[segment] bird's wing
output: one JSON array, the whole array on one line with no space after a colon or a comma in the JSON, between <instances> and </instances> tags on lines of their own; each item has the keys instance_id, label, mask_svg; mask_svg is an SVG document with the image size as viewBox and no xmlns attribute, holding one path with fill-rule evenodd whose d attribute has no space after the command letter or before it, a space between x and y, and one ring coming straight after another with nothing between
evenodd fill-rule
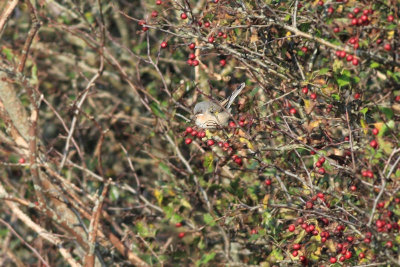
<instances>
[{"instance_id":1,"label":"bird's wing","mask_svg":"<svg viewBox=\"0 0 400 267\"><path fill-rule=\"evenodd\" d=\"M237 88L232 94L229 98L226 108L227 109L229 109L235 99L241 92L244 88L245 87L245 83L241 83Z\"/></svg>"}]
</instances>

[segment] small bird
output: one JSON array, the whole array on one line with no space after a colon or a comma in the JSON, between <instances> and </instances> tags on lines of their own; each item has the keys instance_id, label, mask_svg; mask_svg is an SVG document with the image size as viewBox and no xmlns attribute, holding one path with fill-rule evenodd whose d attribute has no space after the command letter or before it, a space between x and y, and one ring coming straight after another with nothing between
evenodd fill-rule
<instances>
[{"instance_id":1,"label":"small bird","mask_svg":"<svg viewBox=\"0 0 400 267\"><path fill-rule=\"evenodd\" d=\"M226 126L230 117L230 107L235 99L241 92L245 88L245 83L241 83L238 87L232 94L230 97L219 103L212 101L203 101L196 104L193 111L194 113L194 119L197 126L205 129L209 129Z\"/></svg>"}]
</instances>

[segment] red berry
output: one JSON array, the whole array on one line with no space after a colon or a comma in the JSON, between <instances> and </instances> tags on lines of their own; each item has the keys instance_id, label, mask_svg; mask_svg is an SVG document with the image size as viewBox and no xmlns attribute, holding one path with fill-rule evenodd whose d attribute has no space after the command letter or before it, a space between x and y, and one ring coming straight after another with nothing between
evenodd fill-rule
<instances>
[{"instance_id":1,"label":"red berry","mask_svg":"<svg viewBox=\"0 0 400 267\"><path fill-rule=\"evenodd\" d=\"M377 39L376 43L379 44L383 43L382 42L382 39Z\"/></svg>"},{"instance_id":2,"label":"red berry","mask_svg":"<svg viewBox=\"0 0 400 267\"><path fill-rule=\"evenodd\" d=\"M252 229L251 232L252 235L257 234L257 230L256 229Z\"/></svg>"},{"instance_id":3,"label":"red berry","mask_svg":"<svg viewBox=\"0 0 400 267\"><path fill-rule=\"evenodd\" d=\"M356 58L355 57L352 61L352 63L355 67L356 66L359 64L359 60Z\"/></svg>"},{"instance_id":4,"label":"red berry","mask_svg":"<svg viewBox=\"0 0 400 267\"><path fill-rule=\"evenodd\" d=\"M295 108L291 108L289 112L294 115L294 114L298 113L297 112Z\"/></svg>"},{"instance_id":5,"label":"red berry","mask_svg":"<svg viewBox=\"0 0 400 267\"><path fill-rule=\"evenodd\" d=\"M302 52L306 53L308 50L308 48L304 46L301 48Z\"/></svg>"},{"instance_id":6,"label":"red berry","mask_svg":"<svg viewBox=\"0 0 400 267\"><path fill-rule=\"evenodd\" d=\"M295 230L295 225L291 224L292 225L289 225L288 229L290 232L294 232Z\"/></svg>"},{"instance_id":7,"label":"red berry","mask_svg":"<svg viewBox=\"0 0 400 267\"><path fill-rule=\"evenodd\" d=\"M203 131L199 132L198 131L197 137L200 138L200 139L205 137L206 135L207 134Z\"/></svg>"},{"instance_id":8,"label":"red berry","mask_svg":"<svg viewBox=\"0 0 400 267\"><path fill-rule=\"evenodd\" d=\"M269 186L269 185L273 184L272 183L271 179L266 179L265 181L265 185Z\"/></svg>"},{"instance_id":9,"label":"red berry","mask_svg":"<svg viewBox=\"0 0 400 267\"><path fill-rule=\"evenodd\" d=\"M332 30L336 33L339 33L340 32L340 28L338 27L336 27Z\"/></svg>"},{"instance_id":10,"label":"red berry","mask_svg":"<svg viewBox=\"0 0 400 267\"><path fill-rule=\"evenodd\" d=\"M158 12L156 11L152 11L151 16L153 17L157 17L158 16Z\"/></svg>"},{"instance_id":11,"label":"red berry","mask_svg":"<svg viewBox=\"0 0 400 267\"><path fill-rule=\"evenodd\" d=\"M308 93L308 87L303 87L302 90L303 93L306 94Z\"/></svg>"},{"instance_id":12,"label":"red berry","mask_svg":"<svg viewBox=\"0 0 400 267\"><path fill-rule=\"evenodd\" d=\"M317 98L317 94L315 93L311 93L310 97L313 101L314 100Z\"/></svg>"},{"instance_id":13,"label":"red berry","mask_svg":"<svg viewBox=\"0 0 400 267\"><path fill-rule=\"evenodd\" d=\"M322 167L322 163L318 161L317 161L315 165L317 168L318 168Z\"/></svg>"},{"instance_id":14,"label":"red berry","mask_svg":"<svg viewBox=\"0 0 400 267\"><path fill-rule=\"evenodd\" d=\"M345 262L345 257L343 256L342 255L339 259L339 261L343 262L344 260Z\"/></svg>"},{"instance_id":15,"label":"red berry","mask_svg":"<svg viewBox=\"0 0 400 267\"><path fill-rule=\"evenodd\" d=\"M324 5L324 1L319 1L318 4L319 6L323 6Z\"/></svg>"},{"instance_id":16,"label":"red berry","mask_svg":"<svg viewBox=\"0 0 400 267\"><path fill-rule=\"evenodd\" d=\"M370 143L370 146L375 149L376 147L377 149L378 144L376 140L372 140Z\"/></svg>"},{"instance_id":17,"label":"red berry","mask_svg":"<svg viewBox=\"0 0 400 267\"><path fill-rule=\"evenodd\" d=\"M220 62L220 64L222 67L226 65L226 60L225 59L221 59Z\"/></svg>"},{"instance_id":18,"label":"red berry","mask_svg":"<svg viewBox=\"0 0 400 267\"><path fill-rule=\"evenodd\" d=\"M346 59L348 61L352 61L353 60L353 56L352 55L348 55Z\"/></svg>"},{"instance_id":19,"label":"red berry","mask_svg":"<svg viewBox=\"0 0 400 267\"><path fill-rule=\"evenodd\" d=\"M355 48L353 49L358 49L359 47L359 43L357 43L359 42L355 43L353 47Z\"/></svg>"},{"instance_id":20,"label":"red berry","mask_svg":"<svg viewBox=\"0 0 400 267\"><path fill-rule=\"evenodd\" d=\"M394 16L393 15L389 15L387 18L388 23L389 22L393 22L394 18Z\"/></svg>"},{"instance_id":21,"label":"red berry","mask_svg":"<svg viewBox=\"0 0 400 267\"><path fill-rule=\"evenodd\" d=\"M18 162L20 163L18 164L24 164L26 162L25 159L26 158L19 158Z\"/></svg>"},{"instance_id":22,"label":"red berry","mask_svg":"<svg viewBox=\"0 0 400 267\"><path fill-rule=\"evenodd\" d=\"M218 32L218 36L221 37L223 36L223 32Z\"/></svg>"},{"instance_id":23,"label":"red berry","mask_svg":"<svg viewBox=\"0 0 400 267\"><path fill-rule=\"evenodd\" d=\"M161 43L161 48L166 48L168 44L166 43L168 42L164 41Z\"/></svg>"},{"instance_id":24,"label":"red berry","mask_svg":"<svg viewBox=\"0 0 400 267\"><path fill-rule=\"evenodd\" d=\"M192 127L187 127L186 130L187 133L191 133L193 131Z\"/></svg>"},{"instance_id":25,"label":"red berry","mask_svg":"<svg viewBox=\"0 0 400 267\"><path fill-rule=\"evenodd\" d=\"M344 51L340 51L340 58L344 58L346 56L346 52Z\"/></svg>"},{"instance_id":26,"label":"red berry","mask_svg":"<svg viewBox=\"0 0 400 267\"><path fill-rule=\"evenodd\" d=\"M182 13L181 15L181 19L184 19L182 20L187 19L187 17L188 17L186 13Z\"/></svg>"},{"instance_id":27,"label":"red berry","mask_svg":"<svg viewBox=\"0 0 400 267\"><path fill-rule=\"evenodd\" d=\"M210 21L209 23L208 21L204 23L204 25L206 28L210 27Z\"/></svg>"},{"instance_id":28,"label":"red berry","mask_svg":"<svg viewBox=\"0 0 400 267\"><path fill-rule=\"evenodd\" d=\"M337 259L335 257L331 257L330 259L330 263L334 264L335 262L336 264Z\"/></svg>"},{"instance_id":29,"label":"red berry","mask_svg":"<svg viewBox=\"0 0 400 267\"><path fill-rule=\"evenodd\" d=\"M364 15L362 15L361 18L362 21L364 22L368 21L368 16Z\"/></svg>"},{"instance_id":30,"label":"red berry","mask_svg":"<svg viewBox=\"0 0 400 267\"><path fill-rule=\"evenodd\" d=\"M161 5L162 3L162 1L161 0L157 0L156 3L156 5Z\"/></svg>"},{"instance_id":31,"label":"red berry","mask_svg":"<svg viewBox=\"0 0 400 267\"><path fill-rule=\"evenodd\" d=\"M194 129L191 133L192 136L197 136L198 132L195 130Z\"/></svg>"},{"instance_id":32,"label":"red berry","mask_svg":"<svg viewBox=\"0 0 400 267\"><path fill-rule=\"evenodd\" d=\"M387 44L384 45L384 49L387 51L390 51L391 49L391 45L387 43Z\"/></svg>"},{"instance_id":33,"label":"red berry","mask_svg":"<svg viewBox=\"0 0 400 267\"><path fill-rule=\"evenodd\" d=\"M301 246L301 245L297 243L293 245L293 249L296 250L300 250Z\"/></svg>"},{"instance_id":34,"label":"red berry","mask_svg":"<svg viewBox=\"0 0 400 267\"><path fill-rule=\"evenodd\" d=\"M360 12L360 8L355 8L353 11L354 14L358 14Z\"/></svg>"},{"instance_id":35,"label":"red berry","mask_svg":"<svg viewBox=\"0 0 400 267\"><path fill-rule=\"evenodd\" d=\"M319 161L322 165L325 161L325 158L324 157L320 157L318 160L318 163Z\"/></svg>"},{"instance_id":36,"label":"red berry","mask_svg":"<svg viewBox=\"0 0 400 267\"><path fill-rule=\"evenodd\" d=\"M379 132L380 131L376 128L375 127L372 131L373 135L377 135Z\"/></svg>"},{"instance_id":37,"label":"red berry","mask_svg":"<svg viewBox=\"0 0 400 267\"><path fill-rule=\"evenodd\" d=\"M357 25L358 24L358 20L355 18L353 18L351 22L352 25Z\"/></svg>"},{"instance_id":38,"label":"red berry","mask_svg":"<svg viewBox=\"0 0 400 267\"><path fill-rule=\"evenodd\" d=\"M395 98L396 103L397 102L400 102L400 95L397 95Z\"/></svg>"},{"instance_id":39,"label":"red berry","mask_svg":"<svg viewBox=\"0 0 400 267\"><path fill-rule=\"evenodd\" d=\"M241 165L242 163L242 159L239 157L238 157L234 160L236 164Z\"/></svg>"},{"instance_id":40,"label":"red berry","mask_svg":"<svg viewBox=\"0 0 400 267\"><path fill-rule=\"evenodd\" d=\"M296 250L292 252L292 256L297 257L298 255L298 251Z\"/></svg>"},{"instance_id":41,"label":"red berry","mask_svg":"<svg viewBox=\"0 0 400 267\"><path fill-rule=\"evenodd\" d=\"M346 260L347 259L350 259L352 257L352 253L349 251L347 251L345 255Z\"/></svg>"},{"instance_id":42,"label":"red berry","mask_svg":"<svg viewBox=\"0 0 400 267\"><path fill-rule=\"evenodd\" d=\"M196 57L194 53L190 53L189 55L189 59L190 59L194 60Z\"/></svg>"},{"instance_id":43,"label":"red berry","mask_svg":"<svg viewBox=\"0 0 400 267\"><path fill-rule=\"evenodd\" d=\"M325 175L325 171L326 172L324 168L320 168L318 171L318 173L323 175L324 173Z\"/></svg>"},{"instance_id":44,"label":"red berry","mask_svg":"<svg viewBox=\"0 0 400 267\"><path fill-rule=\"evenodd\" d=\"M329 7L327 11L328 11L329 14L332 14L334 11L335 10L331 7Z\"/></svg>"},{"instance_id":45,"label":"red berry","mask_svg":"<svg viewBox=\"0 0 400 267\"><path fill-rule=\"evenodd\" d=\"M198 66L199 65L199 61L195 59L194 61L193 59L192 65L194 66Z\"/></svg>"},{"instance_id":46,"label":"red berry","mask_svg":"<svg viewBox=\"0 0 400 267\"><path fill-rule=\"evenodd\" d=\"M311 201L307 201L309 202L306 202L306 208L308 209L312 209L313 207L313 203Z\"/></svg>"},{"instance_id":47,"label":"red berry","mask_svg":"<svg viewBox=\"0 0 400 267\"><path fill-rule=\"evenodd\" d=\"M208 147L209 146L213 146L215 143L215 141L211 139L210 138L207 142Z\"/></svg>"},{"instance_id":48,"label":"red berry","mask_svg":"<svg viewBox=\"0 0 400 267\"><path fill-rule=\"evenodd\" d=\"M183 238L185 235L185 233L184 232L180 232L178 235L179 238Z\"/></svg>"},{"instance_id":49,"label":"red berry","mask_svg":"<svg viewBox=\"0 0 400 267\"><path fill-rule=\"evenodd\" d=\"M237 126L236 125L235 122L231 121L229 123L229 127L233 128Z\"/></svg>"},{"instance_id":50,"label":"red berry","mask_svg":"<svg viewBox=\"0 0 400 267\"><path fill-rule=\"evenodd\" d=\"M357 189L355 185L351 185L353 186L350 186L350 190L354 192L354 191L358 190Z\"/></svg>"},{"instance_id":51,"label":"red berry","mask_svg":"<svg viewBox=\"0 0 400 267\"><path fill-rule=\"evenodd\" d=\"M186 138L185 141L185 143L189 145L190 144L192 143L192 139L190 138Z\"/></svg>"},{"instance_id":52,"label":"red berry","mask_svg":"<svg viewBox=\"0 0 400 267\"><path fill-rule=\"evenodd\" d=\"M176 226L177 228L182 226L183 225L182 222L179 222L175 224L175 228Z\"/></svg>"},{"instance_id":53,"label":"red berry","mask_svg":"<svg viewBox=\"0 0 400 267\"><path fill-rule=\"evenodd\" d=\"M360 99L361 95L360 93L356 93L354 96L355 99Z\"/></svg>"},{"instance_id":54,"label":"red berry","mask_svg":"<svg viewBox=\"0 0 400 267\"><path fill-rule=\"evenodd\" d=\"M365 255L362 251L359 255L360 260L361 259L365 258Z\"/></svg>"},{"instance_id":55,"label":"red berry","mask_svg":"<svg viewBox=\"0 0 400 267\"><path fill-rule=\"evenodd\" d=\"M299 258L301 262L306 262L307 260L308 259L304 256L300 256Z\"/></svg>"},{"instance_id":56,"label":"red berry","mask_svg":"<svg viewBox=\"0 0 400 267\"><path fill-rule=\"evenodd\" d=\"M208 39L209 44L210 43L213 43L215 39L213 36L210 36Z\"/></svg>"},{"instance_id":57,"label":"red berry","mask_svg":"<svg viewBox=\"0 0 400 267\"><path fill-rule=\"evenodd\" d=\"M225 39L227 38L227 34L225 33L221 36Z\"/></svg>"},{"instance_id":58,"label":"red berry","mask_svg":"<svg viewBox=\"0 0 400 267\"><path fill-rule=\"evenodd\" d=\"M188 45L189 49L194 50L195 48L195 43L191 43Z\"/></svg>"},{"instance_id":59,"label":"red berry","mask_svg":"<svg viewBox=\"0 0 400 267\"><path fill-rule=\"evenodd\" d=\"M349 19L353 19L354 18L354 14L352 13L348 13L348 17Z\"/></svg>"}]
</instances>

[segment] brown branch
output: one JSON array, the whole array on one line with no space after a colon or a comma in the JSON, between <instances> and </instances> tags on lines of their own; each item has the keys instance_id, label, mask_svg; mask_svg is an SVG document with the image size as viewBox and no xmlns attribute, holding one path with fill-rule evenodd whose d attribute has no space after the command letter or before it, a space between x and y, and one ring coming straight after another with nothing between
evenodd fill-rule
<instances>
[{"instance_id":1,"label":"brown branch","mask_svg":"<svg viewBox=\"0 0 400 267\"><path fill-rule=\"evenodd\" d=\"M84 266L89 267L94 266L95 261L94 260L94 255L96 244L97 231L98 229L99 221L103 205L104 200L108 191L109 186L112 180L111 181L111 177L106 183L103 189L101 196L96 200L96 204L94 208L93 209L92 218L90 223L89 232L89 236L88 241L89 245L89 249L84 261L85 262Z\"/></svg>"},{"instance_id":2,"label":"brown branch","mask_svg":"<svg viewBox=\"0 0 400 267\"><path fill-rule=\"evenodd\" d=\"M0 16L0 36L3 31L5 26L5 25L13 11L16 7L19 1L17 0L10 0L12 1L8 1L7 5L4 10L3 12Z\"/></svg>"}]
</instances>

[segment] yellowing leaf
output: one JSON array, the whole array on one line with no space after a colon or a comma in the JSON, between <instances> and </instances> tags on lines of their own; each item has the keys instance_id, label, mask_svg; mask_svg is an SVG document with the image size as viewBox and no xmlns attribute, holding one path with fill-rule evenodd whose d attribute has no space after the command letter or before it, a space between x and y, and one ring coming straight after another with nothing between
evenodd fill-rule
<instances>
[{"instance_id":1,"label":"yellowing leaf","mask_svg":"<svg viewBox=\"0 0 400 267\"><path fill-rule=\"evenodd\" d=\"M251 142L247 139L242 137L240 137L239 140L241 143L245 143L249 149L253 150L254 148L254 147Z\"/></svg>"},{"instance_id":2,"label":"yellowing leaf","mask_svg":"<svg viewBox=\"0 0 400 267\"><path fill-rule=\"evenodd\" d=\"M161 205L163 199L163 195L162 195L161 191L160 191L156 189L153 191L153 194L155 198L156 198L159 205Z\"/></svg>"},{"instance_id":3,"label":"yellowing leaf","mask_svg":"<svg viewBox=\"0 0 400 267\"><path fill-rule=\"evenodd\" d=\"M387 33L387 37L389 40L393 39L395 31L391 30L393 31L388 31Z\"/></svg>"},{"instance_id":4,"label":"yellowing leaf","mask_svg":"<svg viewBox=\"0 0 400 267\"><path fill-rule=\"evenodd\" d=\"M367 134L368 132L368 126L365 121L366 120L362 119L360 121L364 134Z\"/></svg>"},{"instance_id":5,"label":"yellowing leaf","mask_svg":"<svg viewBox=\"0 0 400 267\"><path fill-rule=\"evenodd\" d=\"M264 208L267 208L268 204L268 203L270 196L269 194L266 194L264 197L262 202L264 206Z\"/></svg>"},{"instance_id":6,"label":"yellowing leaf","mask_svg":"<svg viewBox=\"0 0 400 267\"><path fill-rule=\"evenodd\" d=\"M190 203L185 199L181 199L180 204L181 202L181 205L189 209L192 209L192 207Z\"/></svg>"}]
</instances>

